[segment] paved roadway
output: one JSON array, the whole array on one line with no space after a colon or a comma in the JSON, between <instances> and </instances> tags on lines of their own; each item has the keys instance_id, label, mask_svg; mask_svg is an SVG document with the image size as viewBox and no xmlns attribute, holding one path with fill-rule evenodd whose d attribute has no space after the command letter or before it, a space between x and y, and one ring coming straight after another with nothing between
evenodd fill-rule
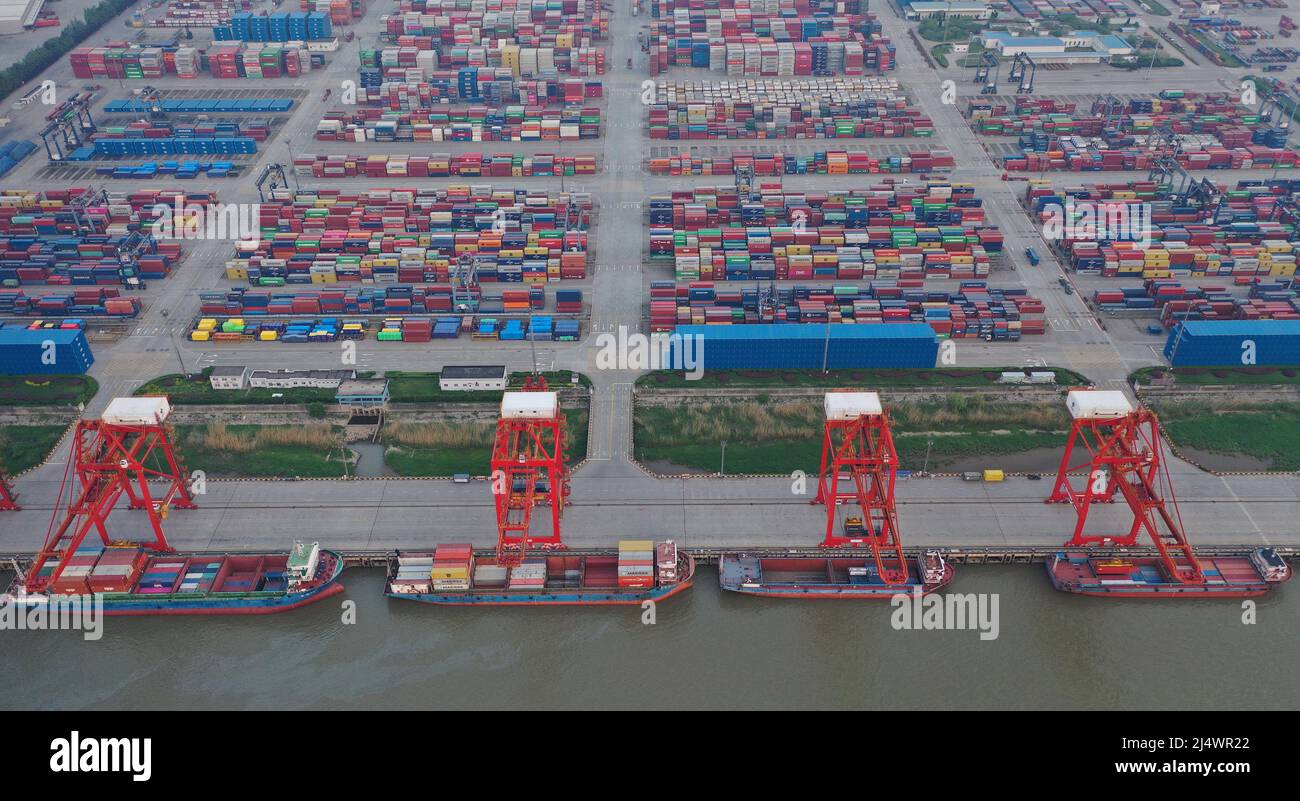
<instances>
[{"instance_id":1,"label":"paved roadway","mask_svg":"<svg viewBox=\"0 0 1300 801\"><path fill-rule=\"evenodd\" d=\"M653 480L629 460L632 371L595 370L596 336L579 343L486 344L465 340L424 346L359 343L360 369L436 370L447 364L490 361L525 370L535 361L544 368L585 370L593 379L591 459L573 478L573 506L565 516L566 540L591 545L621 536L672 534L693 545L811 543L819 540L825 513L792 494L789 480ZM313 536L339 548L383 547L470 539L481 545L494 539L490 497L486 487L438 481L211 482L198 512L175 512L166 523L176 543L186 547L280 547L294 537ZM898 48L898 77L936 124L937 138L909 143L951 148L958 164L953 180L976 183L992 221L1003 229L1013 268L997 273L994 284L1020 283L1044 299L1053 328L1048 336L997 344L958 342L958 365L1053 364L1078 370L1104 386L1122 388L1130 370L1159 361L1150 344L1121 325L1103 331L1077 295L1065 295L1056 284L1059 268L1050 257L1032 268L1016 255L1031 245L1047 250L1016 201L1025 184L1005 181L961 116L962 101L944 106L936 74L925 66L900 20L885 10L882 24ZM605 139L551 149L601 153L601 174L562 182L566 190L594 192L601 211L593 237L594 276L576 285L588 290L591 331L612 332L619 324L640 331L648 281L671 277L671 266L644 262L646 196L677 188L726 183L727 178L683 179L648 176L640 165L655 143L644 134L639 96L645 66L634 36L644 17L632 18L621 0L610 31ZM96 414L111 397L128 394L153 375L215 364L242 364L253 368L338 367L338 351L317 345L215 346L184 341L185 324L197 310L197 290L229 286L220 269L230 251L230 242L199 242L173 277L150 286L146 311L123 341L98 348L94 374L104 388L87 411ZM1047 485L1020 480L994 486L936 479L902 484L900 514L910 544L1052 544L1062 542L1072 522L1069 509L1038 504ZM1197 541L1222 543L1299 542L1294 512L1300 508L1300 483L1294 476L1217 478L1180 464L1177 474L1189 529ZM313 73L307 95L274 140L265 146L257 164L295 152L412 152L413 145L325 145L310 140L325 104L320 90L354 78L357 49L374 43L385 4L377 3L324 70ZM67 457L66 444L48 464L17 481L28 511L0 517L0 552L36 550L43 540ZM1084 71L1039 72L1039 93L1077 94ZM875 181L858 176L792 176L783 181L790 188L858 187ZM256 202L251 180L211 183L225 202ZM1150 90L1146 79L1106 69L1107 89L1118 93ZM1202 89L1211 76L1195 67L1161 73L1174 85ZM34 156L6 184L38 187L42 165ZM230 89L232 81L162 81L163 88ZM460 146L440 142L431 150L512 150L508 143ZM373 188L374 181L325 181L324 186L346 190ZM61 86L76 86L65 60L51 70ZM561 179L525 179L518 186L560 189ZM154 188L164 183L112 181L110 189ZM717 75L678 69L665 77L703 80ZM709 143L709 148L771 146L775 143ZM258 82L258 88L302 85L282 80ZM908 140L864 143L871 148L908 144ZM465 182L426 179L422 187ZM795 148L817 149L822 143L788 143ZM130 514L117 516L118 525L130 526ZM973 91L969 83L958 85L963 97ZM639 69L623 68L631 56ZM1091 180L1119 180L1109 173Z\"/></svg>"}]
</instances>

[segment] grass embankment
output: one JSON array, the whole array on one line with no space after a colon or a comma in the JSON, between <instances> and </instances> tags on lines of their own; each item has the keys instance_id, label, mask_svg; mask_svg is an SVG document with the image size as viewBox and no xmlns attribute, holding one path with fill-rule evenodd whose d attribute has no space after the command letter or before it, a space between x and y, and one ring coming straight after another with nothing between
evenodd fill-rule
<instances>
[{"instance_id":1,"label":"grass embankment","mask_svg":"<svg viewBox=\"0 0 1300 801\"><path fill-rule=\"evenodd\" d=\"M45 459L61 438L68 426L50 425L31 426L27 425L0 426L0 471L8 475L15 475L39 464Z\"/></svg>"},{"instance_id":2,"label":"grass embankment","mask_svg":"<svg viewBox=\"0 0 1300 801\"><path fill-rule=\"evenodd\" d=\"M391 422L384 426L382 438L386 446L385 463L394 473L404 476L449 476L461 472L480 477L491 473L490 464L495 421L443 421L430 423ZM571 465L585 458L587 451L588 411L580 409L566 409L566 462Z\"/></svg>"},{"instance_id":3,"label":"grass embankment","mask_svg":"<svg viewBox=\"0 0 1300 801\"><path fill-rule=\"evenodd\" d=\"M643 389L668 388L712 389L730 387L752 388L757 387L860 387L865 389L888 388L947 388L1008 386L999 384L998 379L1003 371L1024 371L1023 367L991 368L974 369L944 368L833 370L824 375L820 370L741 370L707 371L697 380L687 380L682 372L659 371L649 373L638 379L637 385ZM1036 367L1031 370L1056 372L1057 385L1068 386L1086 385L1092 383L1085 377L1072 371L1056 367Z\"/></svg>"},{"instance_id":4,"label":"grass embankment","mask_svg":"<svg viewBox=\"0 0 1300 801\"><path fill-rule=\"evenodd\" d=\"M345 449L338 429L322 422L290 426L230 425L216 423L203 426L183 425L176 427L177 446L187 471L202 470L209 476L256 477L336 477L345 474L344 458L351 460L352 454Z\"/></svg>"},{"instance_id":5,"label":"grass embankment","mask_svg":"<svg viewBox=\"0 0 1300 801\"><path fill-rule=\"evenodd\" d=\"M719 471L723 440L727 443L726 472L786 474L798 469L814 475L819 471L824 413L820 401L802 400L772 403L759 400L750 402L703 404L675 407L638 407L635 422L636 456L643 462L666 462L685 467ZM894 440L903 469L920 470L924 465L927 443L931 441L929 467L932 471L963 457L1000 455L1062 445L1070 421L1060 403L985 403L981 398L952 395L945 404L898 404L892 408Z\"/></svg>"},{"instance_id":6,"label":"grass embankment","mask_svg":"<svg viewBox=\"0 0 1300 801\"><path fill-rule=\"evenodd\" d=\"M1265 469L1281 471L1300 471L1300 408L1286 403L1252 405L1234 404L1232 408L1223 408L1206 402L1161 403L1156 407L1167 434L1176 446L1212 454L1250 457L1267 463ZM1216 468L1211 460L1203 460L1208 462L1207 467Z\"/></svg>"},{"instance_id":7,"label":"grass embankment","mask_svg":"<svg viewBox=\"0 0 1300 801\"><path fill-rule=\"evenodd\" d=\"M89 402L95 395L99 388L96 380L88 375L30 375L26 376L0 376L0 406L31 406L72 405Z\"/></svg>"},{"instance_id":8,"label":"grass embankment","mask_svg":"<svg viewBox=\"0 0 1300 801\"><path fill-rule=\"evenodd\" d=\"M1130 383L1147 384L1173 373L1175 385L1194 385L1201 386L1224 385L1291 385L1300 384L1300 366L1282 367L1187 367L1181 368L1153 367L1141 368L1130 375Z\"/></svg>"}]
</instances>

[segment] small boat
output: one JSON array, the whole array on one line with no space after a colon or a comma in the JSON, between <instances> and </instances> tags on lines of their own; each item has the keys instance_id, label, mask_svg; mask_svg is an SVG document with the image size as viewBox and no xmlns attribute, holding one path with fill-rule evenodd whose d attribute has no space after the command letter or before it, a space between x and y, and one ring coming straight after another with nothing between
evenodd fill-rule
<instances>
[{"instance_id":1,"label":"small boat","mask_svg":"<svg viewBox=\"0 0 1300 801\"><path fill-rule=\"evenodd\" d=\"M764 597L799 599L889 599L897 595L910 595L918 588L923 595L937 591L951 582L955 571L937 550L928 550L916 556L916 564L905 581L897 583L885 581L871 556L764 557L738 552L725 552L720 555L719 576L722 590Z\"/></svg>"},{"instance_id":2,"label":"small boat","mask_svg":"<svg viewBox=\"0 0 1300 801\"><path fill-rule=\"evenodd\" d=\"M1048 575L1057 590L1088 596L1123 598L1241 598L1261 595L1290 579L1293 571L1274 548L1259 548L1244 556L1198 557L1205 579L1204 583L1192 583L1171 579L1160 557L1094 558L1085 553L1062 551L1047 560Z\"/></svg>"}]
</instances>

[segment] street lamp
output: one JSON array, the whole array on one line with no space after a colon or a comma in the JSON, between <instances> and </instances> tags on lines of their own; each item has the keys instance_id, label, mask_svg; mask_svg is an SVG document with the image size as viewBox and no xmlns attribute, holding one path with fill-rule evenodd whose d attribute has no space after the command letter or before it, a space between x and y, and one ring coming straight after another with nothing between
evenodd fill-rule
<instances>
[{"instance_id":1,"label":"street lamp","mask_svg":"<svg viewBox=\"0 0 1300 801\"><path fill-rule=\"evenodd\" d=\"M723 440L721 443L721 456L720 475L725 476L725 449L727 445L727 441Z\"/></svg>"}]
</instances>

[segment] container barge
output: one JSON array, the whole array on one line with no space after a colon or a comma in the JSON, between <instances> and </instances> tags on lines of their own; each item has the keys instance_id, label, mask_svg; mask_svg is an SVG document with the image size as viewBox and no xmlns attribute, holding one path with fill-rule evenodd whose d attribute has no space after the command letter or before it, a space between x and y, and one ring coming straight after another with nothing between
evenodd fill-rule
<instances>
[{"instance_id":1,"label":"container barge","mask_svg":"<svg viewBox=\"0 0 1300 801\"><path fill-rule=\"evenodd\" d=\"M908 581L900 584L885 583L871 556L849 557L839 556L817 557L762 557L739 553L722 553L719 559L719 577L722 590L763 597L801 599L888 599L898 595L909 595L919 588L923 595L942 589L952 581L954 570L937 550L927 550L916 557L915 571L909 571Z\"/></svg>"},{"instance_id":2,"label":"container barge","mask_svg":"<svg viewBox=\"0 0 1300 801\"><path fill-rule=\"evenodd\" d=\"M433 551L397 551L388 558L387 597L451 606L638 605L646 601L661 601L692 587L696 560L672 541L623 541L617 551L606 549L556 552L526 558L517 564L503 564L499 556L476 557L470 545L440 545Z\"/></svg>"},{"instance_id":3,"label":"container barge","mask_svg":"<svg viewBox=\"0 0 1300 801\"><path fill-rule=\"evenodd\" d=\"M344 560L338 553L296 541L291 552L187 555L182 553L151 553L143 548L83 545L67 557L68 564L51 584L60 562L49 558L34 575L18 578L0 602L26 606L78 600L88 606L92 596L102 599L104 615L246 615L282 612L327 598L345 590L338 580L344 569Z\"/></svg>"},{"instance_id":4,"label":"container barge","mask_svg":"<svg viewBox=\"0 0 1300 801\"><path fill-rule=\"evenodd\" d=\"M1159 557L1095 558L1084 553L1062 551L1047 560L1047 569L1054 588L1061 591L1090 596L1120 598L1185 598L1192 597L1241 598L1261 595L1290 579L1293 571L1274 548L1260 548L1245 556L1207 557L1200 558L1206 581L1202 584L1191 584L1170 580Z\"/></svg>"}]
</instances>

